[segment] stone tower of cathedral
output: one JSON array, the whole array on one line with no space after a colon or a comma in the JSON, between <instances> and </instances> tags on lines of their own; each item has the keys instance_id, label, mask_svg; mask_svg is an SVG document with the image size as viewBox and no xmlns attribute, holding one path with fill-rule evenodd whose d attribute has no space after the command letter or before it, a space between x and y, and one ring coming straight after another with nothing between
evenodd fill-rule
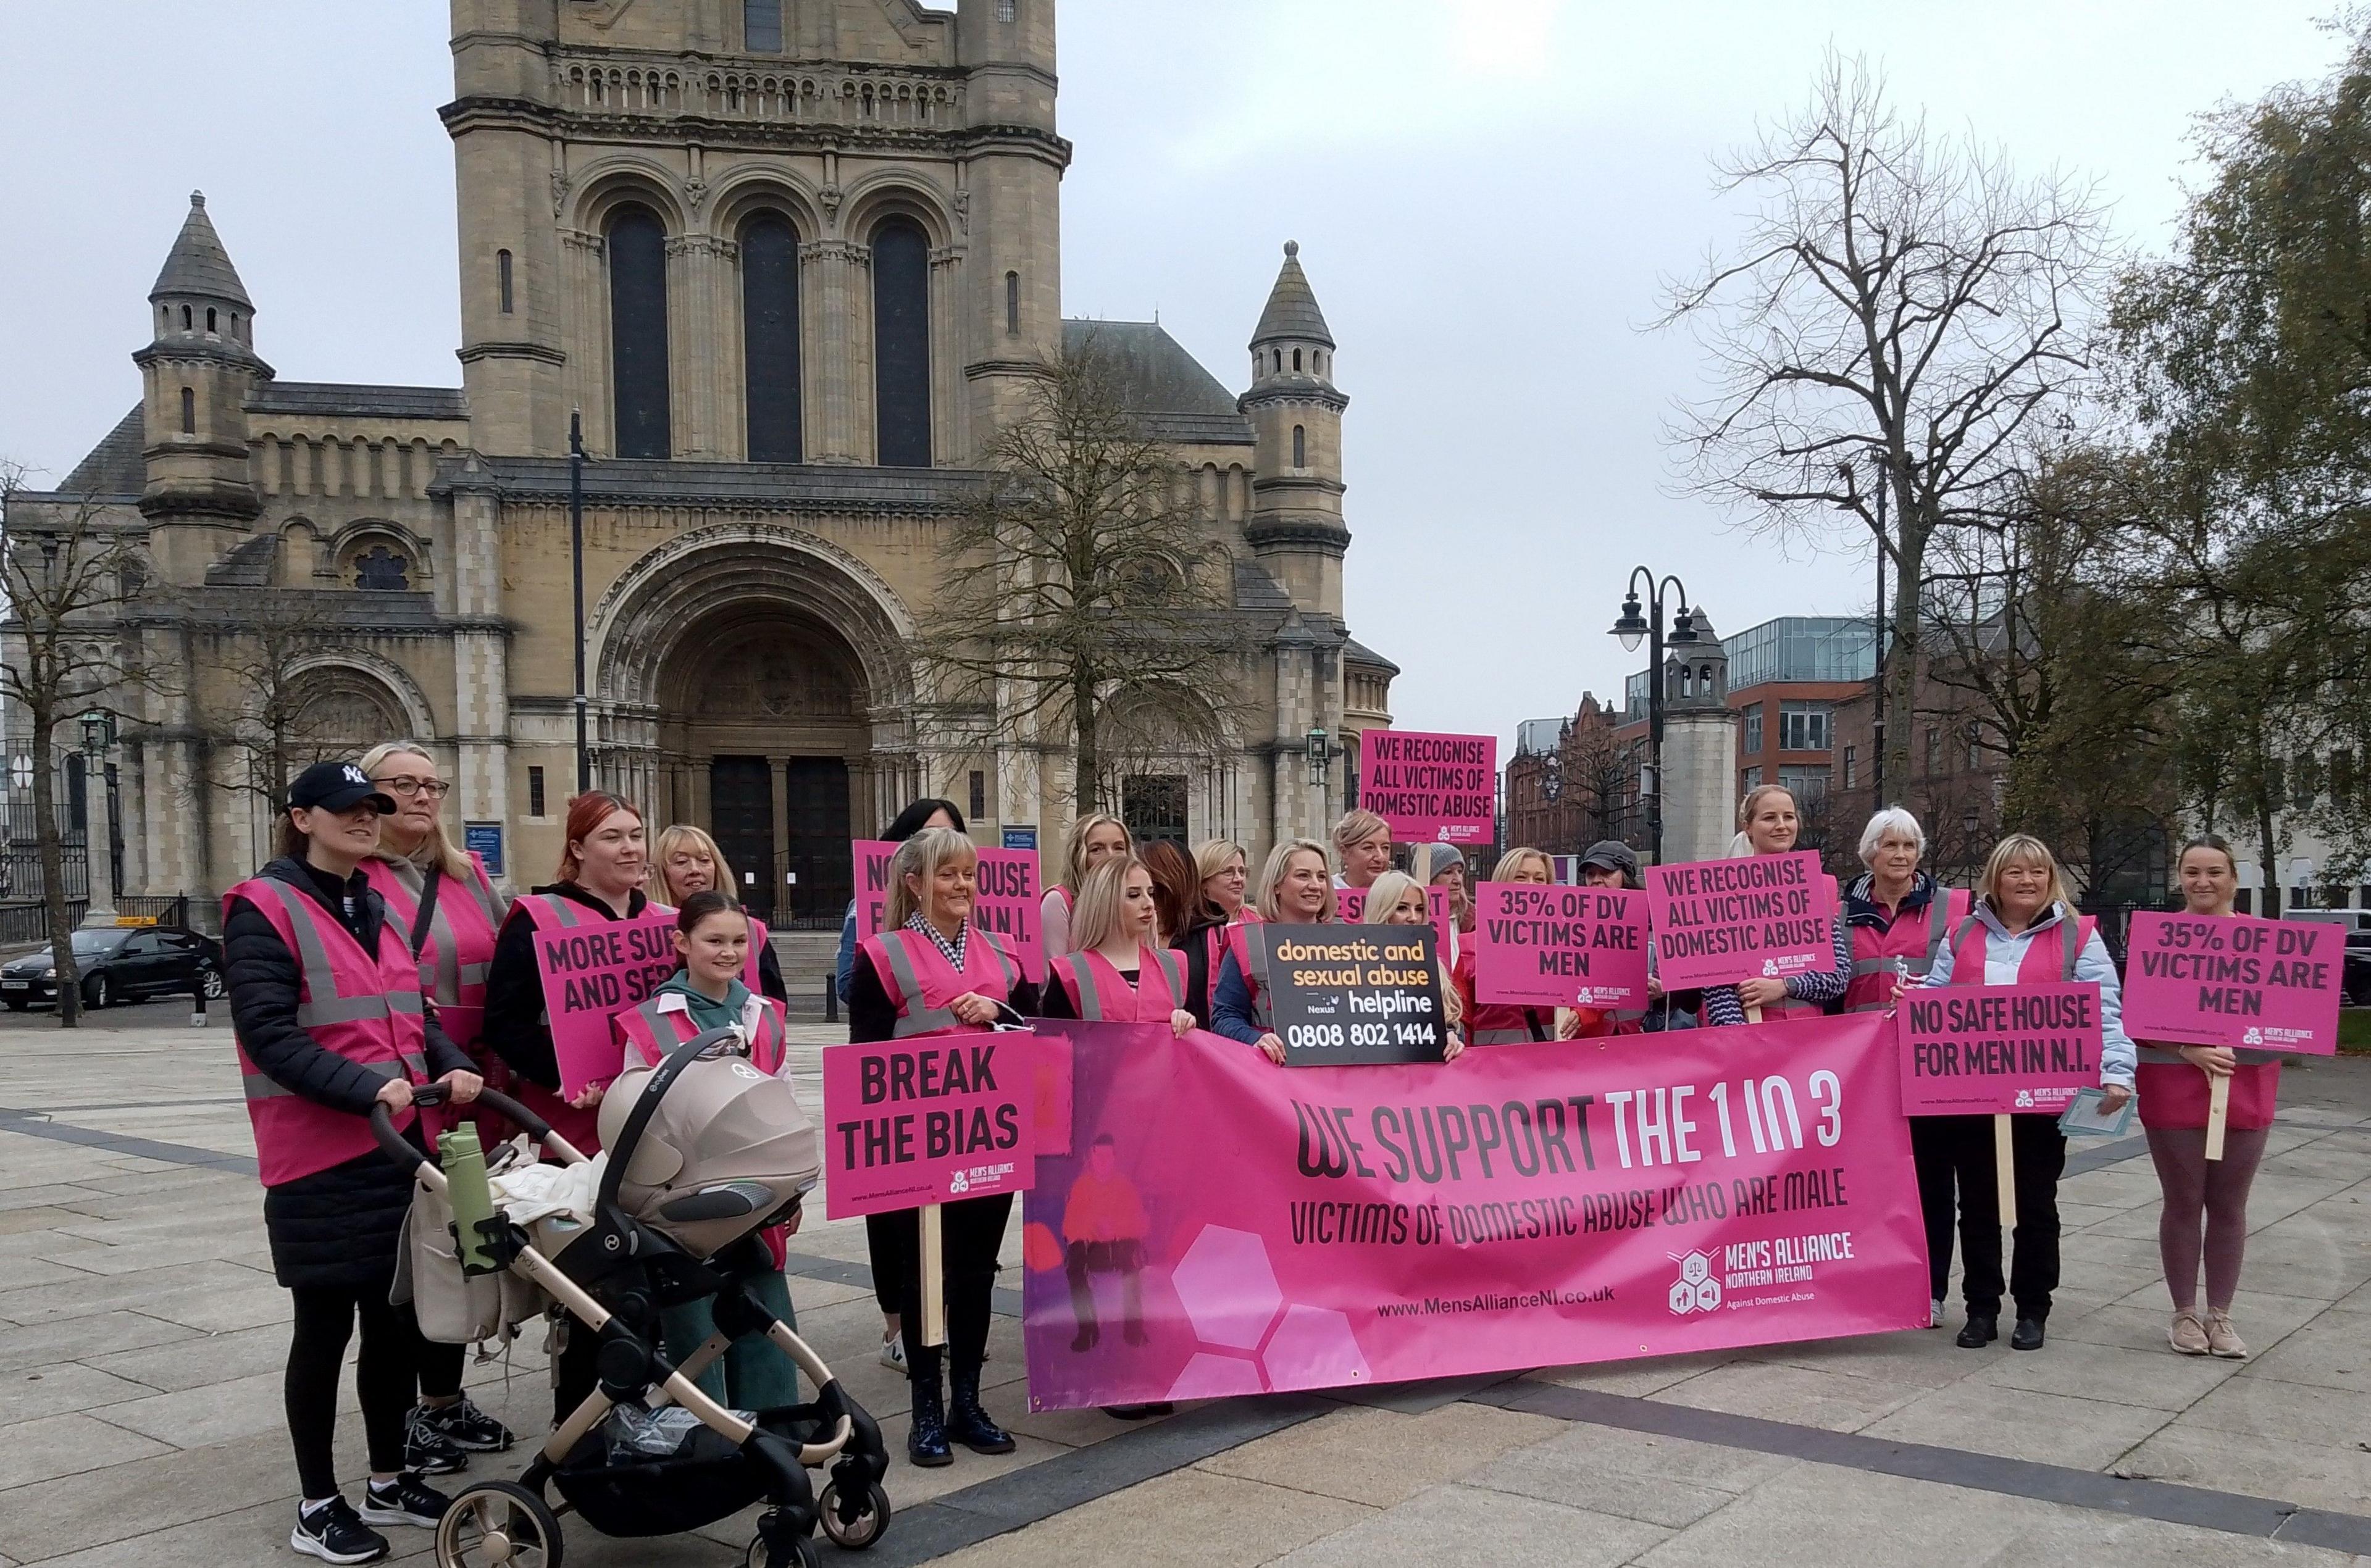
<instances>
[{"instance_id":1,"label":"stone tower of cathedral","mask_svg":"<svg viewBox=\"0 0 2371 1568\"><path fill-rule=\"evenodd\" d=\"M577 768L568 454L572 419L583 428L585 695L596 781L719 837L754 909L776 922L835 923L850 888L848 847L922 793L955 799L982 836L1056 843L1071 813L1064 746L1017 711L931 716L909 647L948 568L942 539L978 487L977 455L1026 403L1038 366L1088 341L1118 362L1129 412L1195 475L1207 527L1228 559L1243 676L1232 689L1151 696L1206 705L1225 744L1131 758L1109 787L1139 833L1266 843L1320 828L1345 806L1348 778L1315 760L1387 718L1391 664L1347 637L1340 578L1347 545L1334 340L1292 245L1253 335L1249 389L1234 395L1155 323L1063 320L1054 0L965 0L951 13L904 0L452 0L456 96L440 111L456 150L462 336L458 388L282 382L257 354L252 304L201 199L195 201L151 295L142 402L40 507L92 506L149 546L156 590L125 634L176 682L122 694L127 893L216 894L268 856L269 790L257 757L350 755L395 735L427 742L457 781L448 820L520 887L549 880Z\"/></svg>"}]
</instances>

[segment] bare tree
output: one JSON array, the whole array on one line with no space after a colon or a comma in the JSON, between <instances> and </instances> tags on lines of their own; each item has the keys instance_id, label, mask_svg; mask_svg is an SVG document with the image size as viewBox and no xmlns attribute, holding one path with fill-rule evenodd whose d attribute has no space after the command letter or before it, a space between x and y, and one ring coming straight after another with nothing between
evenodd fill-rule
<instances>
[{"instance_id":1,"label":"bare tree","mask_svg":"<svg viewBox=\"0 0 2371 1568\"><path fill-rule=\"evenodd\" d=\"M933 612L918 630L914 648L942 705L1034 720L1041 735L1071 739L1076 811L1102 809L1107 706L1125 695L1132 712L1145 713L1144 694L1203 691L1226 683L1238 655L1228 624L1232 582L1186 471L1126 409L1117 364L1092 343L1043 365L1029 410L999 435L987 455L985 485L943 541L948 564ZM1207 746L1217 739L1208 704L1180 700L1157 705L1176 751ZM1144 750L1145 737L1131 731L1127 750Z\"/></svg>"},{"instance_id":2,"label":"bare tree","mask_svg":"<svg viewBox=\"0 0 2371 1568\"><path fill-rule=\"evenodd\" d=\"M1717 391L1683 411L1671 434L1693 492L1747 507L1754 529L1825 544L1856 518L1891 569L1895 597L1885 686L1891 712L1912 712L1920 601L1930 542L1957 530L1998 528L2020 481L2021 435L2087 375L2086 318L2106 238L2104 215L2090 186L2058 176L2022 178L1999 153L1902 118L1867 63L1829 54L1808 105L1766 130L1758 144L1718 165L1719 189L1756 200L1734 255L1711 259L1698 280L1672 286L1663 325L1691 327L1709 352ZM1889 778L1908 777L1907 724L1889 733L1883 758Z\"/></svg>"},{"instance_id":3,"label":"bare tree","mask_svg":"<svg viewBox=\"0 0 2371 1568\"><path fill-rule=\"evenodd\" d=\"M32 500L21 467L0 467L0 594L5 594L6 657L0 659L0 698L24 709L30 748L35 824L61 1026L75 1027L80 1016L80 993L66 894L63 834L56 796L58 727L92 708L110 709L137 673L115 625L145 581L135 538L109 524L96 501ZM106 863L86 834L87 875L107 875Z\"/></svg>"},{"instance_id":4,"label":"bare tree","mask_svg":"<svg viewBox=\"0 0 2371 1568\"><path fill-rule=\"evenodd\" d=\"M1627 750L1615 738L1613 714L1586 699L1582 709L1562 735L1562 790L1579 805L1581 830L1576 852L1585 852L1589 843L1621 836L1625 804L1633 790L1634 767Z\"/></svg>"},{"instance_id":5,"label":"bare tree","mask_svg":"<svg viewBox=\"0 0 2371 1568\"><path fill-rule=\"evenodd\" d=\"M195 663L205 695L197 709L211 749L235 754L237 770L227 785L276 813L287 785L304 766L340 754L355 728L337 686L316 674L313 663L334 644L338 623L305 597L274 593L243 605L237 624L206 628L199 633Z\"/></svg>"}]
</instances>

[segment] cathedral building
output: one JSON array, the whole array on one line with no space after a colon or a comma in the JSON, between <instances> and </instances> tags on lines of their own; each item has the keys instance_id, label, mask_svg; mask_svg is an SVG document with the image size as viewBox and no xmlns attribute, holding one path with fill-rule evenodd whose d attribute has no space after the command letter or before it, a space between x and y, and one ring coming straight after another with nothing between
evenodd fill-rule
<instances>
[{"instance_id":1,"label":"cathedral building","mask_svg":"<svg viewBox=\"0 0 2371 1568\"><path fill-rule=\"evenodd\" d=\"M462 341L457 388L282 382L213 212L196 196L149 297L141 401L52 493L17 499L16 526L77 506L145 537L149 581L121 628L153 674L118 698L126 892L214 896L269 856L271 768L404 735L431 743L457 783L449 816L521 886L549 880L578 764L570 426L581 418L584 689L594 778L668 820L710 825L742 875L746 902L779 921L836 921L850 883L848 847L919 794L952 797L982 839L1055 846L1072 812L1067 737L1039 735L1017 711L936 726L909 643L948 565L941 541L977 488L981 455L1027 404L1040 366L1088 339L1120 360L1129 410L1197 477L1200 513L1229 562L1243 672L1232 690L1204 693L1224 744L1134 759L1114 788L1140 833L1267 843L1320 829L1345 807L1359 730L1385 723L1392 665L1347 634L1336 347L1291 244L1250 341L1247 389L1236 396L1154 323L1066 321L1061 312L1059 190L1071 147L1057 132L1054 0L964 0L950 13L903 0L452 0L456 96L441 111L457 160ZM220 213L230 233L290 214Z\"/></svg>"}]
</instances>

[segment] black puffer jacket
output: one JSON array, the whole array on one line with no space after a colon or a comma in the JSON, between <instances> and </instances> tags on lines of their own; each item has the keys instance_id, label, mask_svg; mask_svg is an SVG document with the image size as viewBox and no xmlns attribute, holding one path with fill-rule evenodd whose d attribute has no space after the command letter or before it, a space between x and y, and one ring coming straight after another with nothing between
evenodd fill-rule
<instances>
[{"instance_id":1,"label":"black puffer jacket","mask_svg":"<svg viewBox=\"0 0 2371 1568\"><path fill-rule=\"evenodd\" d=\"M265 1217L276 1277L283 1286L370 1287L393 1271L399 1228L411 1200L410 1175L376 1151L265 1191ZM357 1116L366 1116L384 1079L318 1045L295 1022L300 993L300 964L266 917L244 898L232 898L225 920L226 976L236 1036L256 1068L293 1093ZM374 951L380 940L404 941L403 933L387 928L384 903L359 874L341 890L332 879L291 858L268 864L259 875L300 888ZM445 1035L429 1010L425 1050L432 1078L472 1065ZM353 900L354 917L347 920L341 894Z\"/></svg>"}]
</instances>

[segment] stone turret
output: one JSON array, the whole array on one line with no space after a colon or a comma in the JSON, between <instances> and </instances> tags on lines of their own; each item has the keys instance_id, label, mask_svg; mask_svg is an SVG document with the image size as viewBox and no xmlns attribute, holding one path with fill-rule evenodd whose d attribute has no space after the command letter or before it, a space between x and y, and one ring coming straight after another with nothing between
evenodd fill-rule
<instances>
[{"instance_id":1,"label":"stone turret","mask_svg":"<svg viewBox=\"0 0 2371 1568\"><path fill-rule=\"evenodd\" d=\"M1341 619L1341 563L1350 537L1343 518L1341 417L1349 400L1332 382L1335 342L1300 260L1298 242L1287 241L1281 269L1251 342L1254 380L1239 402L1256 436L1252 512L1245 526L1246 539L1303 611Z\"/></svg>"},{"instance_id":2,"label":"stone turret","mask_svg":"<svg viewBox=\"0 0 2371 1568\"><path fill-rule=\"evenodd\" d=\"M1701 606L1678 612L1657 677L1662 684L1664 734L1662 745L1662 859L1671 863L1722 858L1734 834L1737 771L1737 721L1728 703L1726 651Z\"/></svg>"},{"instance_id":3,"label":"stone turret","mask_svg":"<svg viewBox=\"0 0 2371 1568\"><path fill-rule=\"evenodd\" d=\"M275 374L252 350L253 306L207 213L202 192L192 192L188 216L149 294L154 339L133 356L144 375L143 453L146 476L138 508L152 523L152 548L169 572L187 567L200 570L238 536L262 508L250 475L245 402L254 388Z\"/></svg>"}]
</instances>

